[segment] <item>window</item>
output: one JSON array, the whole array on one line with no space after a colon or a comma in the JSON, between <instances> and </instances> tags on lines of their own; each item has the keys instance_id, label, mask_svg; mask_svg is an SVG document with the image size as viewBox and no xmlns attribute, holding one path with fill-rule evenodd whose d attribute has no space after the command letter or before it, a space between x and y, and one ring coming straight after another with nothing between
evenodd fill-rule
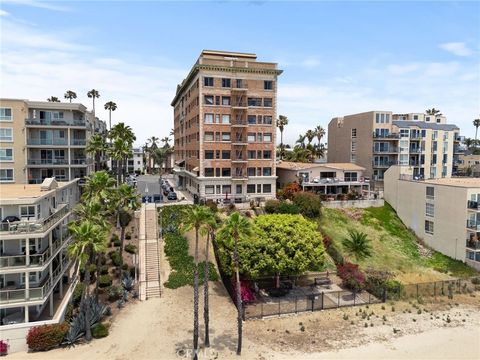
<instances>
[{"instance_id":1,"label":"window","mask_svg":"<svg viewBox=\"0 0 480 360\"><path fill-rule=\"evenodd\" d=\"M266 133L264 134L263 135L263 142L271 142L272 140L272 134L270 133Z\"/></svg>"},{"instance_id":2,"label":"window","mask_svg":"<svg viewBox=\"0 0 480 360\"><path fill-rule=\"evenodd\" d=\"M272 116L264 116L263 119L263 123L269 125L273 124L272 123Z\"/></svg>"},{"instance_id":3,"label":"window","mask_svg":"<svg viewBox=\"0 0 480 360\"><path fill-rule=\"evenodd\" d=\"M255 188L256 188L255 184L247 184L247 193L255 193Z\"/></svg>"},{"instance_id":4,"label":"window","mask_svg":"<svg viewBox=\"0 0 480 360\"><path fill-rule=\"evenodd\" d=\"M273 81L269 80L265 80L264 83L264 89L267 90L273 90Z\"/></svg>"},{"instance_id":5,"label":"window","mask_svg":"<svg viewBox=\"0 0 480 360\"><path fill-rule=\"evenodd\" d=\"M271 193L272 189L272 188L271 184L263 184L263 193Z\"/></svg>"},{"instance_id":6,"label":"window","mask_svg":"<svg viewBox=\"0 0 480 360\"><path fill-rule=\"evenodd\" d=\"M357 130L358 129L354 128L352 129L351 130L351 138L356 138L357 136Z\"/></svg>"},{"instance_id":7,"label":"window","mask_svg":"<svg viewBox=\"0 0 480 360\"><path fill-rule=\"evenodd\" d=\"M433 235L434 233L434 223L433 221L425 220L425 233Z\"/></svg>"},{"instance_id":8,"label":"window","mask_svg":"<svg viewBox=\"0 0 480 360\"><path fill-rule=\"evenodd\" d=\"M256 116L254 115L248 115L248 124L251 125L255 125L256 123Z\"/></svg>"},{"instance_id":9,"label":"window","mask_svg":"<svg viewBox=\"0 0 480 360\"><path fill-rule=\"evenodd\" d=\"M62 112L52 112L52 118L56 120L61 119L65 118L64 117L64 113Z\"/></svg>"},{"instance_id":10,"label":"window","mask_svg":"<svg viewBox=\"0 0 480 360\"><path fill-rule=\"evenodd\" d=\"M231 175L231 169L229 168L222 168L222 175L220 176L225 177L230 177Z\"/></svg>"},{"instance_id":11,"label":"window","mask_svg":"<svg viewBox=\"0 0 480 360\"><path fill-rule=\"evenodd\" d=\"M204 86L208 86L213 87L214 85L214 78L212 77L204 77Z\"/></svg>"},{"instance_id":12,"label":"window","mask_svg":"<svg viewBox=\"0 0 480 360\"><path fill-rule=\"evenodd\" d=\"M434 217L434 204L432 203L426 203L426 216Z\"/></svg>"},{"instance_id":13,"label":"window","mask_svg":"<svg viewBox=\"0 0 480 360\"><path fill-rule=\"evenodd\" d=\"M236 87L239 88L243 88L243 84L244 85L242 81L242 79L236 79Z\"/></svg>"},{"instance_id":14,"label":"window","mask_svg":"<svg viewBox=\"0 0 480 360\"><path fill-rule=\"evenodd\" d=\"M358 176L357 172L345 172L344 177L344 181L350 182L351 181L358 181Z\"/></svg>"},{"instance_id":15,"label":"window","mask_svg":"<svg viewBox=\"0 0 480 360\"><path fill-rule=\"evenodd\" d=\"M206 141L214 141L214 133L212 132L205 132L204 139Z\"/></svg>"},{"instance_id":16,"label":"window","mask_svg":"<svg viewBox=\"0 0 480 360\"><path fill-rule=\"evenodd\" d=\"M352 141L351 144L351 152L356 152L356 141Z\"/></svg>"},{"instance_id":17,"label":"window","mask_svg":"<svg viewBox=\"0 0 480 360\"><path fill-rule=\"evenodd\" d=\"M413 118L413 120L418 120L418 115L414 115Z\"/></svg>"},{"instance_id":18,"label":"window","mask_svg":"<svg viewBox=\"0 0 480 360\"><path fill-rule=\"evenodd\" d=\"M247 175L250 176L256 176L256 169L254 167L250 167L248 168L247 169Z\"/></svg>"},{"instance_id":19,"label":"window","mask_svg":"<svg viewBox=\"0 0 480 360\"><path fill-rule=\"evenodd\" d=\"M262 99L260 98L248 98L248 106L261 106L262 102Z\"/></svg>"},{"instance_id":20,"label":"window","mask_svg":"<svg viewBox=\"0 0 480 360\"><path fill-rule=\"evenodd\" d=\"M205 185L205 194L214 194L214 186L212 185Z\"/></svg>"},{"instance_id":21,"label":"window","mask_svg":"<svg viewBox=\"0 0 480 360\"><path fill-rule=\"evenodd\" d=\"M14 170L12 169L0 169L0 182L13 182L14 180Z\"/></svg>"},{"instance_id":22,"label":"window","mask_svg":"<svg viewBox=\"0 0 480 360\"><path fill-rule=\"evenodd\" d=\"M249 160L250 159L256 159L256 151L254 150L249 150L247 154Z\"/></svg>"},{"instance_id":23,"label":"window","mask_svg":"<svg viewBox=\"0 0 480 360\"><path fill-rule=\"evenodd\" d=\"M205 177L213 177L214 175L214 169L212 168L205 168Z\"/></svg>"},{"instance_id":24,"label":"window","mask_svg":"<svg viewBox=\"0 0 480 360\"><path fill-rule=\"evenodd\" d=\"M10 108L0 108L0 121L12 121L12 109Z\"/></svg>"},{"instance_id":25,"label":"window","mask_svg":"<svg viewBox=\"0 0 480 360\"><path fill-rule=\"evenodd\" d=\"M205 150L205 159L214 159L214 151L212 150Z\"/></svg>"},{"instance_id":26,"label":"window","mask_svg":"<svg viewBox=\"0 0 480 360\"><path fill-rule=\"evenodd\" d=\"M214 97L211 95L205 95L204 98L204 103L207 105L213 105L214 103Z\"/></svg>"},{"instance_id":27,"label":"window","mask_svg":"<svg viewBox=\"0 0 480 360\"><path fill-rule=\"evenodd\" d=\"M272 99L273 98L265 98L263 99L264 101L264 107L272 107L273 102Z\"/></svg>"},{"instance_id":28,"label":"window","mask_svg":"<svg viewBox=\"0 0 480 360\"><path fill-rule=\"evenodd\" d=\"M13 149L11 148L0 148L0 161L13 161Z\"/></svg>"},{"instance_id":29,"label":"window","mask_svg":"<svg viewBox=\"0 0 480 360\"><path fill-rule=\"evenodd\" d=\"M262 185L261 184L257 184L257 191L255 192L260 193L261 193L262 189L261 191Z\"/></svg>"},{"instance_id":30,"label":"window","mask_svg":"<svg viewBox=\"0 0 480 360\"><path fill-rule=\"evenodd\" d=\"M231 103L231 98L226 96L223 96L222 99L222 105L227 106L229 106Z\"/></svg>"},{"instance_id":31,"label":"window","mask_svg":"<svg viewBox=\"0 0 480 360\"><path fill-rule=\"evenodd\" d=\"M215 105L220 105L220 96L215 96Z\"/></svg>"},{"instance_id":32,"label":"window","mask_svg":"<svg viewBox=\"0 0 480 360\"><path fill-rule=\"evenodd\" d=\"M390 114L385 114L385 123L389 123L390 121Z\"/></svg>"},{"instance_id":33,"label":"window","mask_svg":"<svg viewBox=\"0 0 480 360\"><path fill-rule=\"evenodd\" d=\"M236 187L236 194L242 194L242 186L241 184L237 184Z\"/></svg>"},{"instance_id":34,"label":"window","mask_svg":"<svg viewBox=\"0 0 480 360\"><path fill-rule=\"evenodd\" d=\"M214 121L214 114L205 114L204 118L204 122L208 124L212 124Z\"/></svg>"},{"instance_id":35,"label":"window","mask_svg":"<svg viewBox=\"0 0 480 360\"><path fill-rule=\"evenodd\" d=\"M427 186L426 189L426 198L429 199L434 199L434 187L431 187Z\"/></svg>"},{"instance_id":36,"label":"window","mask_svg":"<svg viewBox=\"0 0 480 360\"><path fill-rule=\"evenodd\" d=\"M375 114L375 119L377 124L380 123L380 114L376 113L378 114Z\"/></svg>"},{"instance_id":37,"label":"window","mask_svg":"<svg viewBox=\"0 0 480 360\"><path fill-rule=\"evenodd\" d=\"M0 141L13 141L13 129L11 128L0 128Z\"/></svg>"},{"instance_id":38,"label":"window","mask_svg":"<svg viewBox=\"0 0 480 360\"><path fill-rule=\"evenodd\" d=\"M35 218L35 206L21 206L20 209L20 215L21 219L25 219L29 220L31 218Z\"/></svg>"},{"instance_id":39,"label":"window","mask_svg":"<svg viewBox=\"0 0 480 360\"><path fill-rule=\"evenodd\" d=\"M228 150L222 150L222 159L226 160L230 159L231 155L230 156L231 152Z\"/></svg>"},{"instance_id":40,"label":"window","mask_svg":"<svg viewBox=\"0 0 480 360\"><path fill-rule=\"evenodd\" d=\"M357 157L356 159L356 154L352 153L350 158L350 162L352 163L356 163Z\"/></svg>"},{"instance_id":41,"label":"window","mask_svg":"<svg viewBox=\"0 0 480 360\"><path fill-rule=\"evenodd\" d=\"M222 87L227 88L231 87L231 79L226 78L222 78Z\"/></svg>"},{"instance_id":42,"label":"window","mask_svg":"<svg viewBox=\"0 0 480 360\"><path fill-rule=\"evenodd\" d=\"M220 116L221 115L217 114L215 116L215 123L219 124L220 122Z\"/></svg>"},{"instance_id":43,"label":"window","mask_svg":"<svg viewBox=\"0 0 480 360\"><path fill-rule=\"evenodd\" d=\"M247 136L247 141L250 142L255 142L256 140L256 134L254 133L248 133Z\"/></svg>"},{"instance_id":44,"label":"window","mask_svg":"<svg viewBox=\"0 0 480 360\"><path fill-rule=\"evenodd\" d=\"M222 124L230 124L230 115L224 115L226 114L222 115Z\"/></svg>"},{"instance_id":45,"label":"window","mask_svg":"<svg viewBox=\"0 0 480 360\"><path fill-rule=\"evenodd\" d=\"M222 132L222 141L230 141L231 139L231 134L228 132Z\"/></svg>"},{"instance_id":46,"label":"window","mask_svg":"<svg viewBox=\"0 0 480 360\"><path fill-rule=\"evenodd\" d=\"M263 159L271 159L271 156L272 154L270 150L264 150L263 153Z\"/></svg>"},{"instance_id":47,"label":"window","mask_svg":"<svg viewBox=\"0 0 480 360\"><path fill-rule=\"evenodd\" d=\"M222 193L224 194L231 193L231 185L223 185L222 188Z\"/></svg>"},{"instance_id":48,"label":"window","mask_svg":"<svg viewBox=\"0 0 480 360\"><path fill-rule=\"evenodd\" d=\"M271 168L269 167L264 167L263 170L263 176L271 176L272 172L271 173Z\"/></svg>"}]
</instances>

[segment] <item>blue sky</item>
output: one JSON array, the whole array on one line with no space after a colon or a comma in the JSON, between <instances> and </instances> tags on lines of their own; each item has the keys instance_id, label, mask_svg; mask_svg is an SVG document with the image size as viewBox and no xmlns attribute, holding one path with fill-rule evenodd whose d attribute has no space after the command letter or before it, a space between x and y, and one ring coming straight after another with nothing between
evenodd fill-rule
<instances>
[{"instance_id":1,"label":"blue sky","mask_svg":"<svg viewBox=\"0 0 480 360\"><path fill-rule=\"evenodd\" d=\"M113 116L113 122L123 121L133 127L141 144L149 136L165 136L172 126L173 112L169 104L174 95L176 84L181 81L203 49L255 52L260 61L276 61L284 71L279 80L279 99L278 112L289 116L290 124L286 133L286 142L293 142L300 133L319 124L326 128L332 117L370 110L389 110L400 113L419 112L432 107L440 108L449 121L460 126L464 135L474 136L472 120L480 115L480 2L284 2L262 1L240 2L223 1L209 2L123 2L3 0L0 6L1 73L0 96L42 100L52 95L62 97L66 89L77 91L80 101L90 107L90 101L84 94L93 87L101 92L100 104L113 99L119 107ZM96 113L106 120L108 114L103 110Z\"/></svg>"}]
</instances>

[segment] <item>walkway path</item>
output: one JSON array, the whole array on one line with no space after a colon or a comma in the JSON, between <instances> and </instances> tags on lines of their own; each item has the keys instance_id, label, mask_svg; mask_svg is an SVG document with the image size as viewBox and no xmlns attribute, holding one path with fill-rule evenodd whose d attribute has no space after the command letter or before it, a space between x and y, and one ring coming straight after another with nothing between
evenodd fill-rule
<instances>
[{"instance_id":1,"label":"walkway path","mask_svg":"<svg viewBox=\"0 0 480 360\"><path fill-rule=\"evenodd\" d=\"M159 228L157 220L157 212L154 204L143 204L141 211L139 225L139 256L140 278L140 284L139 291L141 300L146 300L155 297L160 297L162 290L160 272L160 251Z\"/></svg>"}]
</instances>

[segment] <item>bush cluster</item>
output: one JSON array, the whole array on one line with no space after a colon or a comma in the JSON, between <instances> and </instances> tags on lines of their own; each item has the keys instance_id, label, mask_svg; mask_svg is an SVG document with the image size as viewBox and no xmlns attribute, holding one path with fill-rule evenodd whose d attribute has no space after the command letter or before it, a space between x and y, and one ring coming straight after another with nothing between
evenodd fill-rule
<instances>
[{"instance_id":1,"label":"bush cluster","mask_svg":"<svg viewBox=\"0 0 480 360\"><path fill-rule=\"evenodd\" d=\"M98 283L100 288L104 288L110 286L112 283L112 278L110 275L106 274L104 275L99 276Z\"/></svg>"},{"instance_id":2,"label":"bush cluster","mask_svg":"<svg viewBox=\"0 0 480 360\"><path fill-rule=\"evenodd\" d=\"M72 305L73 303L74 307L78 307L80 304L82 297L83 291L85 287L84 283L78 283L75 288L72 297Z\"/></svg>"},{"instance_id":3,"label":"bush cluster","mask_svg":"<svg viewBox=\"0 0 480 360\"><path fill-rule=\"evenodd\" d=\"M118 251L113 251L109 253L109 255L112 261L112 264L115 266L119 266L121 262L121 260L120 255Z\"/></svg>"},{"instance_id":4,"label":"bush cluster","mask_svg":"<svg viewBox=\"0 0 480 360\"><path fill-rule=\"evenodd\" d=\"M365 285L365 276L363 272L359 269L359 265L347 262L342 265L337 265L337 274L342 281L342 285L347 288L353 291L359 291L363 289Z\"/></svg>"},{"instance_id":5,"label":"bush cluster","mask_svg":"<svg viewBox=\"0 0 480 360\"><path fill-rule=\"evenodd\" d=\"M102 338L108 336L109 332L108 327L102 323L101 323L94 325L91 329L92 337L95 338Z\"/></svg>"},{"instance_id":6,"label":"bush cluster","mask_svg":"<svg viewBox=\"0 0 480 360\"><path fill-rule=\"evenodd\" d=\"M46 351L59 346L62 342L69 329L69 325L65 323L57 324L43 325L31 328L27 334L26 341L30 350L35 351Z\"/></svg>"},{"instance_id":7,"label":"bush cluster","mask_svg":"<svg viewBox=\"0 0 480 360\"><path fill-rule=\"evenodd\" d=\"M137 247L135 245L131 244L127 244L126 246L125 244L124 250L129 253L132 254L138 253L137 252Z\"/></svg>"},{"instance_id":8,"label":"bush cluster","mask_svg":"<svg viewBox=\"0 0 480 360\"><path fill-rule=\"evenodd\" d=\"M265 212L269 214L299 214L300 210L298 206L290 202L283 201L277 200L267 200L265 206Z\"/></svg>"},{"instance_id":9,"label":"bush cluster","mask_svg":"<svg viewBox=\"0 0 480 360\"><path fill-rule=\"evenodd\" d=\"M313 193L307 192L298 192L294 194L293 199L293 203L298 207L301 214L309 218L318 218L321 214L321 200L319 196Z\"/></svg>"}]
</instances>

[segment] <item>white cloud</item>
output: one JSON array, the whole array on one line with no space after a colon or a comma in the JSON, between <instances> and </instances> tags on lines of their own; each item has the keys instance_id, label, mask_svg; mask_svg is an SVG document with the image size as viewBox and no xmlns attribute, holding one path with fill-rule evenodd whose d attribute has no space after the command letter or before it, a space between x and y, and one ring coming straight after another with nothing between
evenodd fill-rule
<instances>
[{"instance_id":1,"label":"white cloud","mask_svg":"<svg viewBox=\"0 0 480 360\"><path fill-rule=\"evenodd\" d=\"M413 72L419 69L419 64L415 63L411 63L409 64L392 64L388 66L387 67L387 71L394 75L401 75Z\"/></svg>"},{"instance_id":2,"label":"white cloud","mask_svg":"<svg viewBox=\"0 0 480 360\"><path fill-rule=\"evenodd\" d=\"M465 56L469 56L473 53L471 49L470 50L464 42L451 42L449 43L444 43L439 45L440 48L451 53L455 55L464 57Z\"/></svg>"},{"instance_id":3,"label":"white cloud","mask_svg":"<svg viewBox=\"0 0 480 360\"><path fill-rule=\"evenodd\" d=\"M9 16L10 14L8 12L1 9L0 10L0 16Z\"/></svg>"},{"instance_id":4,"label":"white cloud","mask_svg":"<svg viewBox=\"0 0 480 360\"><path fill-rule=\"evenodd\" d=\"M56 11L68 11L72 10L68 7L51 3L51 2L32 0L2 0L3 3L8 4L22 5L27 6L45 9Z\"/></svg>"}]
</instances>

